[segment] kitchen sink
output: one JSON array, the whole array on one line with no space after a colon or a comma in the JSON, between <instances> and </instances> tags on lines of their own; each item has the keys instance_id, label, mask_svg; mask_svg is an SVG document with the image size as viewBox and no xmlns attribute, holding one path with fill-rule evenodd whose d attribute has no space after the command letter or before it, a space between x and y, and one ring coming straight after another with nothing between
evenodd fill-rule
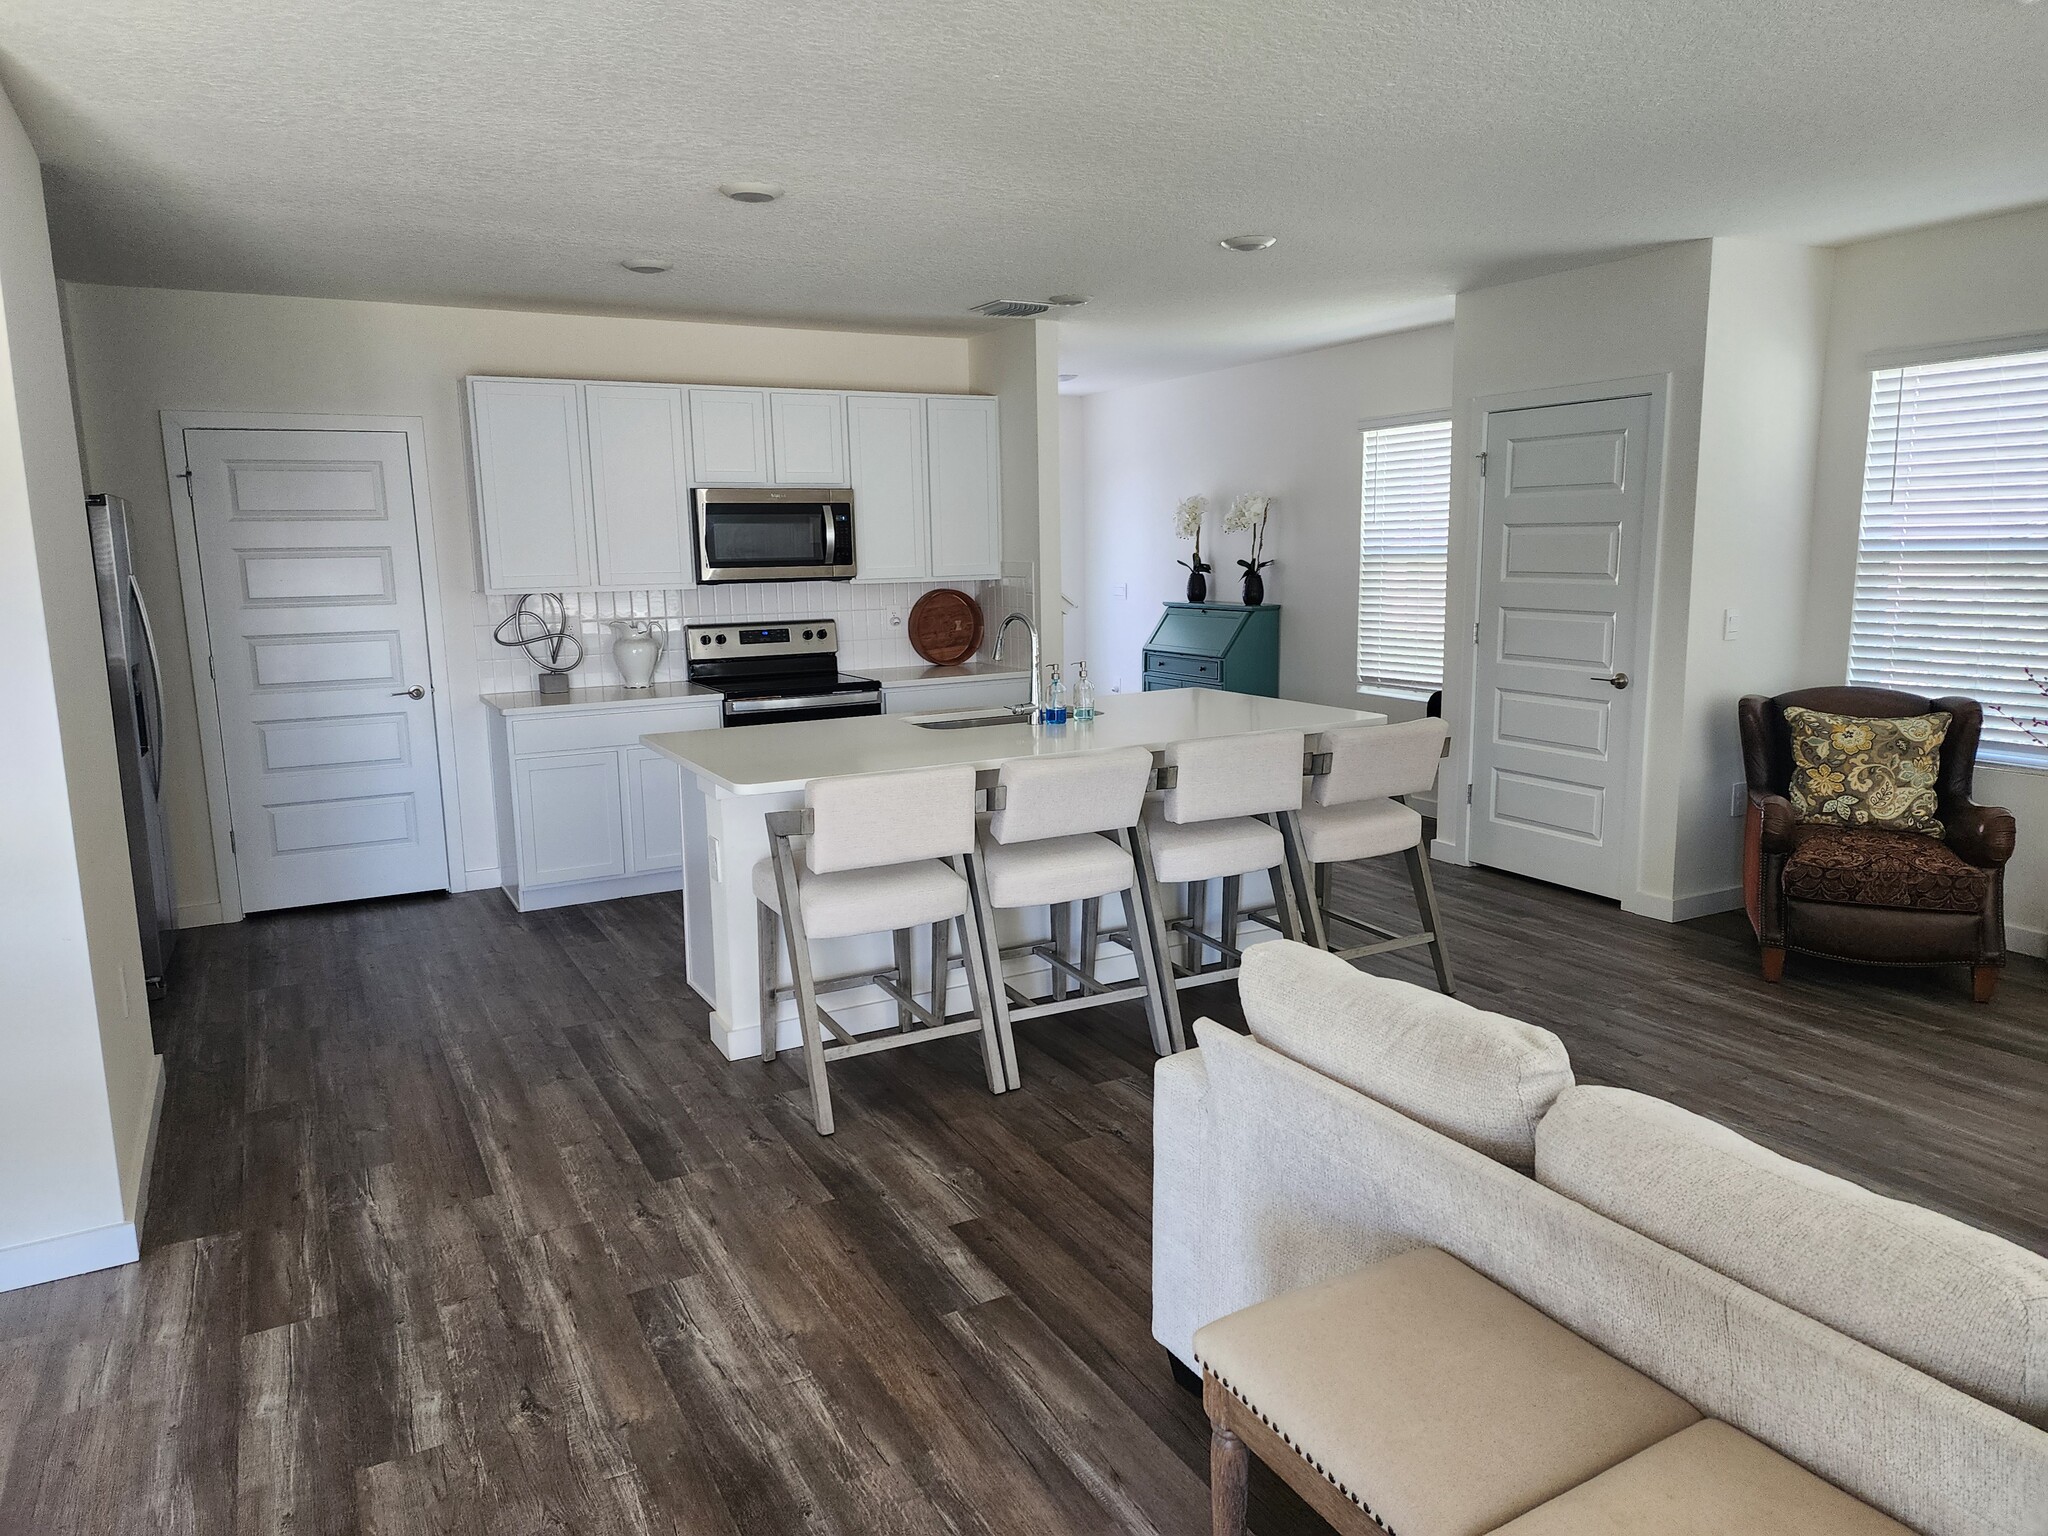
<instances>
[{"instance_id":1,"label":"kitchen sink","mask_svg":"<svg viewBox=\"0 0 2048 1536\"><path fill-rule=\"evenodd\" d=\"M1016 709L989 710L929 717L910 717L910 723L922 729L941 730L953 730L1030 723L1030 710L1021 707ZM1102 712L1098 710L1096 718L1100 718Z\"/></svg>"}]
</instances>

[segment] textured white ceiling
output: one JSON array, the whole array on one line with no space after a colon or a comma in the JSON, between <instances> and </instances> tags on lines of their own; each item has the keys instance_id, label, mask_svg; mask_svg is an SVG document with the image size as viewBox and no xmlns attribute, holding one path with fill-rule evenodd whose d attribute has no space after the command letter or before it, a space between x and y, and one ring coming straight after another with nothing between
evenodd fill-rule
<instances>
[{"instance_id":1,"label":"textured white ceiling","mask_svg":"<svg viewBox=\"0 0 2048 1536\"><path fill-rule=\"evenodd\" d=\"M1458 289L1675 239L1744 234L1826 243L2048 198L2048 7L2011 0L1347 0L523 0L8 0L0 9L0 74L47 165L60 272L89 282L774 320L927 331L985 327L966 308L990 297L1089 292L1097 302L1063 322L1063 364L1085 389L1191 371L1445 317ZM729 204L713 188L736 176L784 182L790 195L765 208ZM1215 241L1246 230L1280 237L1273 251L1240 257ZM644 252L674 259L670 274L634 277L615 263Z\"/></svg>"}]
</instances>

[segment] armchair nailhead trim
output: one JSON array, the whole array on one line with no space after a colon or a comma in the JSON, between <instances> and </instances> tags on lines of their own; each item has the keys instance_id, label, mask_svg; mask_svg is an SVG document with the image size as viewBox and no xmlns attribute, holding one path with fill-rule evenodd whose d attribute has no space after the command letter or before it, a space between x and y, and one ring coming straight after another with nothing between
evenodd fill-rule
<instances>
[{"instance_id":1,"label":"armchair nailhead trim","mask_svg":"<svg viewBox=\"0 0 2048 1536\"><path fill-rule=\"evenodd\" d=\"M1395 1536L1393 1530L1363 1498L1334 1477L1319 1461L1307 1452L1283 1429L1254 1404L1229 1381L1203 1362L1223 1388L1267 1427L1280 1437L1284 1443L1340 1493L1390 1536Z\"/></svg>"}]
</instances>

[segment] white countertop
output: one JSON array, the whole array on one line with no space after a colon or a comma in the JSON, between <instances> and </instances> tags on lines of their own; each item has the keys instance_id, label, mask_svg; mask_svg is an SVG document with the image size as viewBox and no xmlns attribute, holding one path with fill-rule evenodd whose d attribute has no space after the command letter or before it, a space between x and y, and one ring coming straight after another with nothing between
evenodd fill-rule
<instances>
[{"instance_id":1,"label":"white countertop","mask_svg":"<svg viewBox=\"0 0 2048 1536\"><path fill-rule=\"evenodd\" d=\"M872 677L887 689L930 683L1017 678L1029 682L1029 665L1021 667L1009 662L970 661L951 665L922 664L910 666L854 669L856 675Z\"/></svg>"},{"instance_id":2,"label":"white countertop","mask_svg":"<svg viewBox=\"0 0 2048 1536\"><path fill-rule=\"evenodd\" d=\"M1018 757L1061 755L1136 746L1158 749L1180 741L1266 731L1312 732L1344 725L1385 723L1386 716L1367 711L1201 689L1177 689L1150 693L1112 694L1099 699L1100 717L1090 724L1047 727L1022 722L947 731L918 728L913 714L777 724L722 731L647 735L642 741L696 775L737 794L759 794L797 790L814 778L964 763L987 769Z\"/></svg>"},{"instance_id":3,"label":"white countertop","mask_svg":"<svg viewBox=\"0 0 2048 1536\"><path fill-rule=\"evenodd\" d=\"M531 692L486 694L481 696L484 704L503 715L531 711L566 711L612 709L626 706L687 700L702 700L715 703L721 698L717 690L685 681L658 682L645 689L629 689L619 686L581 688L558 694Z\"/></svg>"}]
</instances>

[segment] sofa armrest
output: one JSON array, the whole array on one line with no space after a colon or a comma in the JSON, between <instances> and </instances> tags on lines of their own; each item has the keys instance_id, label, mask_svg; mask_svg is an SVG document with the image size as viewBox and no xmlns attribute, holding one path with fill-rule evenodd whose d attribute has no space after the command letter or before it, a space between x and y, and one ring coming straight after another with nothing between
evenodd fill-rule
<instances>
[{"instance_id":1,"label":"sofa armrest","mask_svg":"<svg viewBox=\"0 0 2048 1536\"><path fill-rule=\"evenodd\" d=\"M1758 808L1761 826L1761 848L1764 853L1774 855L1789 854L1794 846L1794 832L1797 822L1792 806L1785 796L1751 790L1748 797L1751 805Z\"/></svg>"},{"instance_id":2,"label":"sofa armrest","mask_svg":"<svg viewBox=\"0 0 2048 1536\"><path fill-rule=\"evenodd\" d=\"M1995 869L2003 866L2011 859L2016 847L2016 820L2010 811L2002 807L1976 805L1968 800L1950 801L1943 811L1946 843L1965 861L1977 867Z\"/></svg>"},{"instance_id":3,"label":"sofa armrest","mask_svg":"<svg viewBox=\"0 0 2048 1536\"><path fill-rule=\"evenodd\" d=\"M1205 1289L1205 1215L1214 1200L1209 1074L1200 1049L1164 1057L1154 1067L1153 1151L1154 1155L1152 1254L1153 1336L1192 1370L1198 1370L1193 1349L1193 1332L1211 1316Z\"/></svg>"}]
</instances>

